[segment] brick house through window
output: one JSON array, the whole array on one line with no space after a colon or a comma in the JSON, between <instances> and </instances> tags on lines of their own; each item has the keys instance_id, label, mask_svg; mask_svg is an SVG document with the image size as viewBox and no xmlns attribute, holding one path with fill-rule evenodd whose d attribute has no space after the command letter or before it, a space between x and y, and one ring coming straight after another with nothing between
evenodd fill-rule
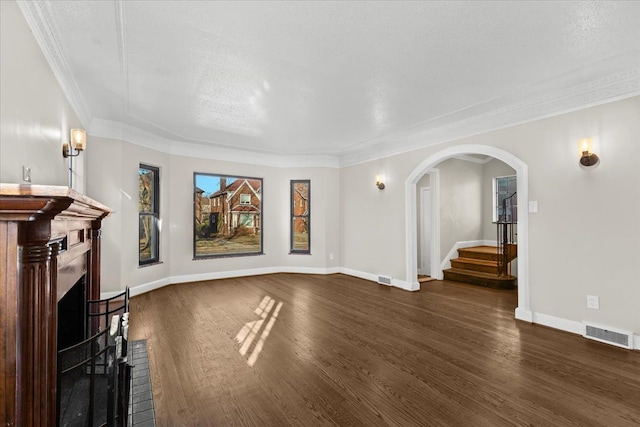
<instances>
[{"instance_id":1,"label":"brick house through window","mask_svg":"<svg viewBox=\"0 0 640 427\"><path fill-rule=\"evenodd\" d=\"M220 182L220 190L209 196L210 202L209 224L211 234L230 236L236 234L240 227L249 234L256 234L260 233L261 187L261 180L238 178L227 186L226 177L221 177Z\"/></svg>"}]
</instances>

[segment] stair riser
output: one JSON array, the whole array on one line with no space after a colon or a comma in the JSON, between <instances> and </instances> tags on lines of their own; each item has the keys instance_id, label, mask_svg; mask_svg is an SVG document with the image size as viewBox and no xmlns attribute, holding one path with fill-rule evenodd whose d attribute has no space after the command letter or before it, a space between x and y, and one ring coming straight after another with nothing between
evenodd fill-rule
<instances>
[{"instance_id":1,"label":"stair riser","mask_svg":"<svg viewBox=\"0 0 640 427\"><path fill-rule=\"evenodd\" d=\"M498 275L498 269L497 265L493 266L469 263L462 261L451 260L451 265L453 268L457 268L475 271L483 272Z\"/></svg>"},{"instance_id":2,"label":"stair riser","mask_svg":"<svg viewBox=\"0 0 640 427\"><path fill-rule=\"evenodd\" d=\"M470 275L455 273L457 272L444 271L444 280L447 280L465 283L497 289L514 289L516 279L506 280L502 280L469 276Z\"/></svg>"}]
</instances>

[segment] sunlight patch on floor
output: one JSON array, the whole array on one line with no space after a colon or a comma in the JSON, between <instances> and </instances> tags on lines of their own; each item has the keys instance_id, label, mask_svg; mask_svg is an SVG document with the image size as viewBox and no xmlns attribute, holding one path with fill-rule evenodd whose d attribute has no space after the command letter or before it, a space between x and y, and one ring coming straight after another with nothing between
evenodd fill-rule
<instances>
[{"instance_id":1,"label":"sunlight patch on floor","mask_svg":"<svg viewBox=\"0 0 640 427\"><path fill-rule=\"evenodd\" d=\"M263 348L265 342L268 337L282 307L283 303L278 301L277 305L275 300L266 295L254 312L262 318L259 320L248 322L244 325L238 333L235 338L240 345L239 353L243 356L248 354L255 339L260 335L248 358L247 363L250 366L254 366Z\"/></svg>"}]
</instances>

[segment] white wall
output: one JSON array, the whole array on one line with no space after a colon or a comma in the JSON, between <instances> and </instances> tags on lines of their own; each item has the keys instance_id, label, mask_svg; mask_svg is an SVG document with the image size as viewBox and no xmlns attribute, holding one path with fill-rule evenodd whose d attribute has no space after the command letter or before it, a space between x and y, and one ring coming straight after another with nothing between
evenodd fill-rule
<instances>
[{"instance_id":1,"label":"white wall","mask_svg":"<svg viewBox=\"0 0 640 427\"><path fill-rule=\"evenodd\" d=\"M405 262L404 237L405 228L404 219L404 184L402 177L406 172L404 163L393 160L382 159L375 161L340 169L340 177L341 259L341 266L351 270L376 275L381 274L404 280L403 274ZM380 191L375 185L375 179L377 174L385 174L386 188Z\"/></svg>"},{"instance_id":2,"label":"white wall","mask_svg":"<svg viewBox=\"0 0 640 427\"><path fill-rule=\"evenodd\" d=\"M535 312L575 322L585 320L640 333L640 262L640 247L636 244L640 236L640 170L635 161L640 155L640 145L637 140L640 130L640 96L459 140L341 169L343 238L343 267L374 273L382 271L405 280L405 203L403 183L414 169L429 156L447 147L464 144L492 146L511 153L527 164L529 173L529 200L539 201L539 213L529 215L529 278L531 309ZM595 150L602 160L596 169L584 170L578 166L577 139L591 135L595 140ZM384 192L374 193L373 180L381 167L385 168L389 184ZM600 296L601 310L586 309L586 294ZM519 204L529 202L519 198ZM364 209L368 215L358 215ZM390 224L386 230L380 224Z\"/></svg>"},{"instance_id":3,"label":"white wall","mask_svg":"<svg viewBox=\"0 0 640 427\"><path fill-rule=\"evenodd\" d=\"M454 158L443 161L435 167L440 170L440 184L441 262L456 242L479 240L483 238L482 233L483 223L482 219L483 207L483 164L475 163Z\"/></svg>"},{"instance_id":4,"label":"white wall","mask_svg":"<svg viewBox=\"0 0 640 427\"><path fill-rule=\"evenodd\" d=\"M68 141L70 128L82 127L77 116L72 109L16 3L12 1L0 1L0 182L9 183L22 183L22 165L32 168L32 184L68 185L68 160L63 158L61 148L63 142ZM84 153L74 159L74 189L84 192Z\"/></svg>"}]
</instances>

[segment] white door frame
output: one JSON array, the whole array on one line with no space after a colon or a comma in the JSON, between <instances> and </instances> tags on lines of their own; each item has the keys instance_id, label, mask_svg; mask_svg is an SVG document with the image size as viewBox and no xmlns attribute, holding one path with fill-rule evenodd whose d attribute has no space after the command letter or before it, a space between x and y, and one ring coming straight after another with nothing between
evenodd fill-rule
<instances>
[{"instance_id":1,"label":"white door frame","mask_svg":"<svg viewBox=\"0 0 640 427\"><path fill-rule=\"evenodd\" d=\"M432 213L431 208L432 201L431 194L431 189L430 185L425 187L420 187L420 218L419 227L420 249L420 257L419 264L422 270L417 270L419 274L431 276L431 240L431 217ZM425 263L425 253L429 253L428 263ZM427 209L425 209L425 202L428 201Z\"/></svg>"},{"instance_id":2,"label":"white door frame","mask_svg":"<svg viewBox=\"0 0 640 427\"><path fill-rule=\"evenodd\" d=\"M417 290L421 287L417 280L417 210L416 185L425 173L432 173L434 166L443 161L461 154L479 154L493 157L504 162L516 171L518 199L518 222L517 226L518 240L518 306L515 311L515 318L532 322L532 314L530 306L528 241L528 165L509 152L491 146L477 145L459 145L444 149L430 156L420 163L411 173L405 182L405 206L406 280L410 285L412 290ZM438 214L438 221L432 221L432 266L432 277L442 279L442 272L440 265L440 223ZM439 176L436 172L436 180L430 182L432 197L439 192ZM431 207L433 214L439 213L439 195Z\"/></svg>"}]
</instances>

